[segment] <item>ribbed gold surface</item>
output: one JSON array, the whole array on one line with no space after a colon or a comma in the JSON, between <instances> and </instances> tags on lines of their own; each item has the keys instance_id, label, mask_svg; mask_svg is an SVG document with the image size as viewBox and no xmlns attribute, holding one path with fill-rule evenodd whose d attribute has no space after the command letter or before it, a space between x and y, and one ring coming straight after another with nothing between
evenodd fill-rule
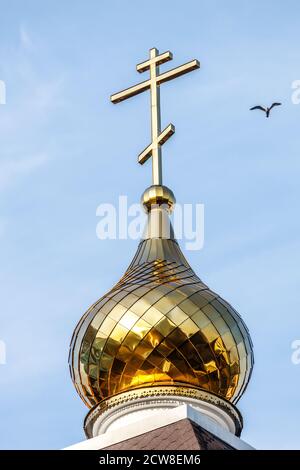
<instances>
[{"instance_id":1,"label":"ribbed gold surface","mask_svg":"<svg viewBox=\"0 0 300 470\"><path fill-rule=\"evenodd\" d=\"M185 259L175 239L164 239L156 238L142 241L133 262L117 285L90 308L82 318L75 329L71 343L69 360L72 379L79 394L87 405L91 407L108 397L120 392L147 386L183 384L210 391L233 402L237 401L246 387L253 366L253 356L250 336L244 322L236 311L225 301L206 286L195 274Z\"/></svg>"}]
</instances>

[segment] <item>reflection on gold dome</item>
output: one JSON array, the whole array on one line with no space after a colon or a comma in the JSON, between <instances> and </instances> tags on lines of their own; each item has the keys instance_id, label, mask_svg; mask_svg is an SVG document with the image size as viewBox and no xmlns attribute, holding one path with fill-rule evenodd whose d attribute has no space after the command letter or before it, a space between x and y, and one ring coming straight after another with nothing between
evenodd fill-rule
<instances>
[{"instance_id":1,"label":"reflection on gold dome","mask_svg":"<svg viewBox=\"0 0 300 470\"><path fill-rule=\"evenodd\" d=\"M243 392L250 376L253 360L250 336L246 327L238 313L225 301L206 286L195 274L184 257L175 238L166 239L157 237L141 241L133 261L118 284L108 293L93 305L82 318L76 328L72 339L70 353L70 365L72 377L78 392L86 404L90 407L117 393L146 386L163 385L181 385L208 390L235 403Z\"/></svg>"}]
</instances>

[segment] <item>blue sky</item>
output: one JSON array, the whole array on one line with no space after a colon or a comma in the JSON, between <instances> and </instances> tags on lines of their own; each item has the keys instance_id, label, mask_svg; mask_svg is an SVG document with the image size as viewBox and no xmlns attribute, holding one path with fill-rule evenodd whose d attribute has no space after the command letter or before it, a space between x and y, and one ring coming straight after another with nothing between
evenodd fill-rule
<instances>
[{"instance_id":1,"label":"blue sky","mask_svg":"<svg viewBox=\"0 0 300 470\"><path fill-rule=\"evenodd\" d=\"M181 203L205 203L205 243L202 251L189 251L186 255L197 274L241 313L250 330L255 350L255 368L250 385L238 405L246 421L242 437L256 448L299 448L299 418L300 366L291 362L291 341L300 338L299 266L300 262L299 181L300 107L291 102L292 82L300 78L300 4L296 0L280 1L153 1L76 1L52 2L0 0L0 79L6 82L7 105L0 105L0 291L1 295L0 338L7 346L7 365L0 365L0 448L61 448L83 439L82 422L87 410L76 394L70 379L67 365L68 345L74 326L87 308L119 279L133 256L138 242L131 240L101 241L96 238L96 208L102 202L117 203L119 195L128 195L130 203L137 202L144 189L150 184L151 166L137 166L137 155L149 142L149 95L145 93L116 106L109 103L109 95L143 79L135 70L135 64L146 59L150 47L173 51L173 67L195 57L201 61L201 69L162 86L162 127L173 121L177 133L165 145L163 154L164 180ZM269 104L275 100L284 102L267 121L261 112L249 112L249 107L258 104Z\"/></svg>"}]
</instances>

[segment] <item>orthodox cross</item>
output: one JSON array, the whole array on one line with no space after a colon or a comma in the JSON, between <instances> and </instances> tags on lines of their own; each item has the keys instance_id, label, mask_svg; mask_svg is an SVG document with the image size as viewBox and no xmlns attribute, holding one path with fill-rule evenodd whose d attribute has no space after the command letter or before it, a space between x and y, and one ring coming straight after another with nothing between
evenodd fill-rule
<instances>
[{"instance_id":1,"label":"orthodox cross","mask_svg":"<svg viewBox=\"0 0 300 470\"><path fill-rule=\"evenodd\" d=\"M153 185L162 185L162 180L161 146L176 132L173 124L169 124L162 132L161 130L160 89L161 84L194 70L199 68L200 64L198 60L193 60L185 64L160 74L159 71L159 66L168 61L172 60L173 56L170 51L160 54L156 48L150 49L149 59L137 65L135 69L140 73L150 70L150 77L149 79L115 94L111 95L111 102L115 104L150 89L151 103L151 132L152 140L151 144L142 151L138 158L139 163L143 165L152 155L152 173Z\"/></svg>"}]
</instances>

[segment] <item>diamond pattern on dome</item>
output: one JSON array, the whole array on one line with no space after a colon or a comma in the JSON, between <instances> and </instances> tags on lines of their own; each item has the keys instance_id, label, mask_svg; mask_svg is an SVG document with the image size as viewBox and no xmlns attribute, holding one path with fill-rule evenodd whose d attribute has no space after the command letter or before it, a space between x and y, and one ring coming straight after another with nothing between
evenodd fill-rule
<instances>
[{"instance_id":1,"label":"diamond pattern on dome","mask_svg":"<svg viewBox=\"0 0 300 470\"><path fill-rule=\"evenodd\" d=\"M213 292L197 277L184 258L176 242L172 240L163 240L162 253L169 252L176 261L153 259L153 246L156 254L155 240L146 240L141 243L134 261L116 286L86 312L75 329L71 343L69 360L72 379L78 392L86 404L90 407L117 393L144 386L165 385L187 385L213 392L235 403L243 392L251 374L253 362L252 344L247 328L238 313L226 302Z\"/></svg>"}]
</instances>

